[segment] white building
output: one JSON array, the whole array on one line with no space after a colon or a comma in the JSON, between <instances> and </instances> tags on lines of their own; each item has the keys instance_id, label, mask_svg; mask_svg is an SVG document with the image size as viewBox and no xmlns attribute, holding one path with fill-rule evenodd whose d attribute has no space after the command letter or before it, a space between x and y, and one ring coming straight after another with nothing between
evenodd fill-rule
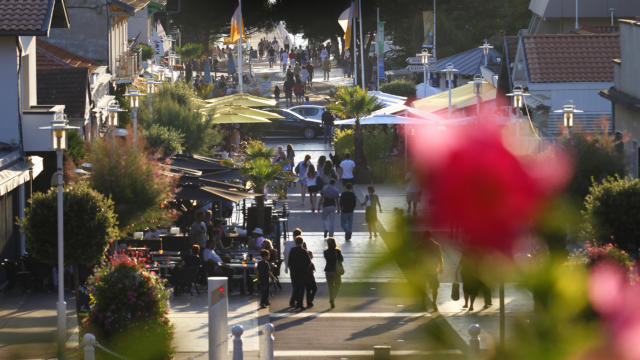
<instances>
[{"instance_id":1,"label":"white building","mask_svg":"<svg viewBox=\"0 0 640 360\"><path fill-rule=\"evenodd\" d=\"M26 155L33 151L50 151L52 146L51 134L37 127L49 125L53 119L64 116L64 105L39 105L37 99L36 58L36 36L48 36L51 28L69 28L69 22L64 0L26 1L14 1L0 1L0 91L0 258L16 258L25 252L24 239L15 223L16 217L23 217L26 199L33 179L41 173L44 165L41 157ZM6 282L6 276L0 268L0 289Z\"/></svg>"}]
</instances>

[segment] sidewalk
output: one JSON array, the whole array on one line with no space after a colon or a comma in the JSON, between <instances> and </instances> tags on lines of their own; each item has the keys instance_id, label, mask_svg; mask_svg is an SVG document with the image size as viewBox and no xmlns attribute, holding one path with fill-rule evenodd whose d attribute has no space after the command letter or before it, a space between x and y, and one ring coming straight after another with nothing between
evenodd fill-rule
<instances>
[{"instance_id":1,"label":"sidewalk","mask_svg":"<svg viewBox=\"0 0 640 360\"><path fill-rule=\"evenodd\" d=\"M56 305L57 293L35 292L23 295L20 289L13 289L8 292L0 294L0 359L33 359L56 358L56 343L57 321ZM67 328L69 336L66 348L70 351L78 347L78 328L74 301L67 298Z\"/></svg>"},{"instance_id":2,"label":"sidewalk","mask_svg":"<svg viewBox=\"0 0 640 360\"><path fill-rule=\"evenodd\" d=\"M499 299L498 289L492 289L492 307L483 310L484 303L481 297L476 298L475 311L471 312L461 308L465 300L454 301L450 299L452 283L455 279L455 270L460 258L460 251L450 246L443 246L443 254L445 266L444 272L440 277L440 285L437 302L440 313L463 341L468 344L469 340L468 327L473 324L479 324L481 328L481 348L492 348L495 343L499 342ZM528 291L518 288L516 284L505 284L506 335L510 333L509 328L513 325L511 320L516 316L528 315L533 313L533 300L531 295ZM392 184L374 185L383 208L383 213L379 215L380 225L388 230L392 224L392 213L394 208L407 209L405 189ZM363 199L367 192L367 185L356 185L354 189L359 199ZM438 230L433 233L438 237Z\"/></svg>"}]
</instances>

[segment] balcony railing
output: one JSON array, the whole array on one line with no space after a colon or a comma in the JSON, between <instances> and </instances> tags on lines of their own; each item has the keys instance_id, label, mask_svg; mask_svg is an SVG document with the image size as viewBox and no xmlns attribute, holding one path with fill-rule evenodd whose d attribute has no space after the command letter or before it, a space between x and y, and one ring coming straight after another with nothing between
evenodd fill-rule
<instances>
[{"instance_id":1,"label":"balcony railing","mask_svg":"<svg viewBox=\"0 0 640 360\"><path fill-rule=\"evenodd\" d=\"M123 82L132 81L137 75L139 73L142 61L141 60L141 51L134 51L130 50L121 54L116 61L115 81Z\"/></svg>"}]
</instances>

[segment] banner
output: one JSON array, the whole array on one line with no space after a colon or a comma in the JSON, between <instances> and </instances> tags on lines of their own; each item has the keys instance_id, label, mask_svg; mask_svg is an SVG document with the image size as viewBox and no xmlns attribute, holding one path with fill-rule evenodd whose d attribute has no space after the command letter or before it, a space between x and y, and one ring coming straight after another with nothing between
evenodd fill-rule
<instances>
[{"instance_id":1,"label":"banner","mask_svg":"<svg viewBox=\"0 0 640 360\"><path fill-rule=\"evenodd\" d=\"M433 11L423 11L424 36L424 46L429 48L433 48L434 20L433 15Z\"/></svg>"},{"instance_id":2,"label":"banner","mask_svg":"<svg viewBox=\"0 0 640 360\"><path fill-rule=\"evenodd\" d=\"M378 23L376 39L377 45L377 59L378 67L377 65L378 73L378 79L385 79L384 64L384 22L380 21Z\"/></svg>"}]
</instances>

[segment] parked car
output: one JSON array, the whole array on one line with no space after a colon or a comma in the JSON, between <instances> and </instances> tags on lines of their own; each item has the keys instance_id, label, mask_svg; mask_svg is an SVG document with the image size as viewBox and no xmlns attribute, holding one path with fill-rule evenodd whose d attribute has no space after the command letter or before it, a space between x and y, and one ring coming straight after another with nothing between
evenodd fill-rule
<instances>
[{"instance_id":1,"label":"parked car","mask_svg":"<svg viewBox=\"0 0 640 360\"><path fill-rule=\"evenodd\" d=\"M266 111L277 113L284 117L280 119L271 119L271 124L265 125L264 134L266 136L290 136L288 137L302 136L307 139L311 139L322 134L322 126L321 121L304 117L293 111L287 109L267 108Z\"/></svg>"},{"instance_id":2,"label":"parked car","mask_svg":"<svg viewBox=\"0 0 640 360\"><path fill-rule=\"evenodd\" d=\"M289 110L293 111L302 116L306 118L312 119L321 120L323 111L325 107L317 105L299 105L295 106L289 108Z\"/></svg>"}]
</instances>

